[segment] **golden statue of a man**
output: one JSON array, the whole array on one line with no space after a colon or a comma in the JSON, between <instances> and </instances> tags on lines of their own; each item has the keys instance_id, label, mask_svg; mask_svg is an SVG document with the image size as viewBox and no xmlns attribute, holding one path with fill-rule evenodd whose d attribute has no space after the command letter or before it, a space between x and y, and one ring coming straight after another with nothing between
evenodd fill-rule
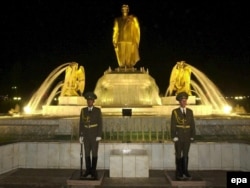
<instances>
[{"instance_id":1,"label":"golden statue of a man","mask_svg":"<svg viewBox=\"0 0 250 188\"><path fill-rule=\"evenodd\" d=\"M128 15L129 11L129 6L127 5L122 5L121 12L122 12L122 16L115 19L114 23L113 32L113 43L116 55L118 61L119 67L125 67L130 68L134 66L140 59L139 54L140 30L139 23L137 17L136 17L132 15Z\"/></svg>"},{"instance_id":2,"label":"golden statue of a man","mask_svg":"<svg viewBox=\"0 0 250 188\"><path fill-rule=\"evenodd\" d=\"M190 87L191 79L191 67L184 61L179 61L181 62L177 62L175 66L173 68L171 73L169 87L168 87L166 95L172 95L175 90L175 92L176 96L178 93L185 92L189 95L191 95L191 85Z\"/></svg>"}]
</instances>

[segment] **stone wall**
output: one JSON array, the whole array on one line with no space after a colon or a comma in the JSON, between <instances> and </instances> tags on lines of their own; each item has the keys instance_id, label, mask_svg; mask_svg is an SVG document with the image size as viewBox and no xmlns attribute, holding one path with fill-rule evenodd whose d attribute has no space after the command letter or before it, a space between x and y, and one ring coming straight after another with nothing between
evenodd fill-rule
<instances>
[{"instance_id":1,"label":"stone wall","mask_svg":"<svg viewBox=\"0 0 250 188\"><path fill-rule=\"evenodd\" d=\"M18 168L33 168L76 169L80 169L80 144L77 142L62 142L23 142L8 144L0 146L0 174L2 174ZM189 170L221 170L244 171L250 171L250 144L235 143L197 142L191 145L189 156ZM167 170L171 170L175 169L175 157L174 146L172 142L162 143L105 143L101 142L99 146L97 169L110 169L110 152L114 149L142 149L147 151L148 157L148 165L149 169ZM85 169L85 162L83 159L83 165Z\"/></svg>"}]
</instances>

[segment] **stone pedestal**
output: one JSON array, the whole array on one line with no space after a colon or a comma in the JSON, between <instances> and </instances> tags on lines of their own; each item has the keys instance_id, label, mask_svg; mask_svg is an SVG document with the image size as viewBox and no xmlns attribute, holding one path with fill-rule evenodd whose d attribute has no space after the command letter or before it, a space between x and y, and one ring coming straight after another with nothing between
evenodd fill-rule
<instances>
[{"instance_id":1,"label":"stone pedestal","mask_svg":"<svg viewBox=\"0 0 250 188\"><path fill-rule=\"evenodd\" d=\"M59 99L59 103L57 104L62 105L86 105L86 99L85 101L84 97L80 96L60 96Z\"/></svg>"},{"instance_id":2,"label":"stone pedestal","mask_svg":"<svg viewBox=\"0 0 250 188\"><path fill-rule=\"evenodd\" d=\"M180 103L176 100L176 96L169 96L167 97L161 97L162 105L177 105ZM196 104L196 96L189 96L187 102L187 103L191 105Z\"/></svg>"},{"instance_id":3,"label":"stone pedestal","mask_svg":"<svg viewBox=\"0 0 250 188\"><path fill-rule=\"evenodd\" d=\"M159 89L153 77L150 76L148 72L144 71L139 71L132 69L133 70L113 71L109 71L104 73L104 74L98 81L94 92L98 97L95 102L95 105L106 107L129 107L133 106L140 107L144 106L145 107L156 105L161 105L161 100L159 94Z\"/></svg>"},{"instance_id":4,"label":"stone pedestal","mask_svg":"<svg viewBox=\"0 0 250 188\"><path fill-rule=\"evenodd\" d=\"M149 161L147 151L143 149L125 149L121 150L117 149L115 149L110 151L110 177L149 177Z\"/></svg>"}]
</instances>

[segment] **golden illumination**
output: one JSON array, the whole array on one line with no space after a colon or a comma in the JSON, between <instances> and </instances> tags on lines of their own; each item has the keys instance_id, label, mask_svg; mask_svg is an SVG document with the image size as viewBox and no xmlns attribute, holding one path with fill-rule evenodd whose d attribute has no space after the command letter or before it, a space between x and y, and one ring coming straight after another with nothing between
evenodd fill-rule
<instances>
[{"instance_id":1,"label":"golden illumination","mask_svg":"<svg viewBox=\"0 0 250 188\"><path fill-rule=\"evenodd\" d=\"M13 97L13 100L18 101L22 100L21 99L21 97Z\"/></svg>"},{"instance_id":2,"label":"golden illumination","mask_svg":"<svg viewBox=\"0 0 250 188\"><path fill-rule=\"evenodd\" d=\"M24 108L24 112L27 114L31 114L31 112L32 112L30 107L29 106L25 106Z\"/></svg>"},{"instance_id":3,"label":"golden illumination","mask_svg":"<svg viewBox=\"0 0 250 188\"><path fill-rule=\"evenodd\" d=\"M245 97L241 96L235 96L235 99L237 100L241 100Z\"/></svg>"},{"instance_id":4,"label":"golden illumination","mask_svg":"<svg viewBox=\"0 0 250 188\"><path fill-rule=\"evenodd\" d=\"M224 106L223 111L225 114L230 114L232 110L232 107L230 106Z\"/></svg>"}]
</instances>

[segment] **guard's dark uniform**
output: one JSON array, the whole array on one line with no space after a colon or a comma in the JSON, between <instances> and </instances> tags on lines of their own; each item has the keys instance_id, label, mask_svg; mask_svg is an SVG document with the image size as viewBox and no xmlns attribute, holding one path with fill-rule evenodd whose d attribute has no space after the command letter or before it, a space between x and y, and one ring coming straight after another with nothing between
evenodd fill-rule
<instances>
[{"instance_id":1,"label":"guard's dark uniform","mask_svg":"<svg viewBox=\"0 0 250 188\"><path fill-rule=\"evenodd\" d=\"M91 104L93 105L81 109L80 117L79 130L79 137L83 137L84 146L85 154L85 158L86 170L84 176L85 177L87 177L90 173L92 177L97 178L97 174L96 170L98 155L99 140L96 139L101 139L102 133L102 128L103 126L101 109L93 106L94 101L97 97L94 93L90 92L89 92L85 94L86 101L91 100L92 100ZM91 153L92 155L92 161L91 158Z\"/></svg>"},{"instance_id":2,"label":"guard's dark uniform","mask_svg":"<svg viewBox=\"0 0 250 188\"><path fill-rule=\"evenodd\" d=\"M174 141L175 146L176 162L176 178L179 179L183 179L184 177L191 178L190 174L188 172L188 155L190 147L191 141L191 139L194 139L195 133L195 124L194 120L193 111L190 109L185 107L186 104L182 104L185 109L185 113L182 112L181 107L177 108L172 111L171 120L171 137ZM186 99L188 98L188 94L184 92L182 92L177 95L176 99L181 102L182 99Z\"/></svg>"},{"instance_id":3,"label":"guard's dark uniform","mask_svg":"<svg viewBox=\"0 0 250 188\"><path fill-rule=\"evenodd\" d=\"M98 155L98 141L96 141L96 137L101 137L102 135L102 117L100 108L94 107L93 107L91 112L90 110L89 112L88 107L81 109L80 120L80 131L79 129L80 136L82 136L84 137L84 141L85 157L89 157L92 150L92 157L97 157Z\"/></svg>"}]
</instances>

